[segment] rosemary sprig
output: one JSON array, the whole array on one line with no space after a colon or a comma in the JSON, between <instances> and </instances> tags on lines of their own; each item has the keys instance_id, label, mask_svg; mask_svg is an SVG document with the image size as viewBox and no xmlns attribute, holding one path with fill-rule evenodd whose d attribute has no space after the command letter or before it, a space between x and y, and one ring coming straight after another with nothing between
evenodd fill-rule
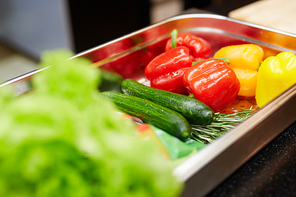
<instances>
[{"instance_id":1,"label":"rosemary sprig","mask_svg":"<svg viewBox=\"0 0 296 197\"><path fill-rule=\"evenodd\" d=\"M212 124L208 125L199 125L191 124L192 132L192 138L197 141L207 144L213 142L214 140L233 128L238 124L242 122L252 115L251 114L255 111L250 108L249 110L245 110L227 114L217 113L216 113L213 121Z\"/></svg>"}]
</instances>

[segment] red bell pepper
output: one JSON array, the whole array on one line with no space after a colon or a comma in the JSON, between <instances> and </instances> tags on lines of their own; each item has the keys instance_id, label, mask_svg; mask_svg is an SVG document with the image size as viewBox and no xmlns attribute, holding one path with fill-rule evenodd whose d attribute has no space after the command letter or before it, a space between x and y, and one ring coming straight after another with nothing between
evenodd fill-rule
<instances>
[{"instance_id":1,"label":"red bell pepper","mask_svg":"<svg viewBox=\"0 0 296 197\"><path fill-rule=\"evenodd\" d=\"M211 45L205 40L199 37L186 33L181 33L177 35L177 41L176 39L177 45L178 46L186 46L191 51L192 59L193 61L197 61L202 59L206 59L209 58L212 50ZM167 51L174 47L172 47L172 44L173 40L172 38L168 40L165 47L165 51Z\"/></svg>"},{"instance_id":2,"label":"red bell pepper","mask_svg":"<svg viewBox=\"0 0 296 197\"><path fill-rule=\"evenodd\" d=\"M177 47L167 51L159 55L152 60L146 67L144 73L147 79L150 80L150 86L154 88L160 89L181 94L186 93L186 88L184 87L182 77L186 69L190 68L192 64L192 61L190 57L190 51L187 47L181 46L182 47Z\"/></svg>"},{"instance_id":3,"label":"red bell pepper","mask_svg":"<svg viewBox=\"0 0 296 197\"><path fill-rule=\"evenodd\" d=\"M220 111L225 108L234 101L238 93L240 88L240 84L235 72L230 68L226 62L220 59L207 59L196 64L192 67L186 70L183 76L183 82L186 87L194 96L197 99L209 106L212 110L216 112Z\"/></svg>"}]
</instances>

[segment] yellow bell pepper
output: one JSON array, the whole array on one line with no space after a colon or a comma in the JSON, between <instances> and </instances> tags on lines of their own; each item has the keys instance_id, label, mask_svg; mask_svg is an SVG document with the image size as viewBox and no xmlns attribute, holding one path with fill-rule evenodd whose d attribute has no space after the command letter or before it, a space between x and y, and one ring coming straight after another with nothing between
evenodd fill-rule
<instances>
[{"instance_id":1,"label":"yellow bell pepper","mask_svg":"<svg viewBox=\"0 0 296 197\"><path fill-rule=\"evenodd\" d=\"M283 92L294 84L296 83L296 57L294 53L290 52L282 52L277 55L269 57L264 60L261 65L258 72L258 79L256 91L256 101L259 108L264 106Z\"/></svg>"},{"instance_id":2,"label":"yellow bell pepper","mask_svg":"<svg viewBox=\"0 0 296 197\"><path fill-rule=\"evenodd\" d=\"M229 66L233 69L236 74L241 86L238 95L246 97L254 97L256 92L257 78L257 70L259 66L262 61L264 54L263 50L260 46L253 44L243 44L239 45L233 45L224 47L219 50L214 54L214 58L226 58L230 61Z\"/></svg>"}]
</instances>

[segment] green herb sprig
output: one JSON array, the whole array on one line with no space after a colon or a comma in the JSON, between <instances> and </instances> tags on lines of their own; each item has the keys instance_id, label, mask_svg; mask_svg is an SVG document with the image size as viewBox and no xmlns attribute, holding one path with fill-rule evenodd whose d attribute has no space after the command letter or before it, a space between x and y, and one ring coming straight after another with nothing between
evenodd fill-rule
<instances>
[{"instance_id":1,"label":"green herb sprig","mask_svg":"<svg viewBox=\"0 0 296 197\"><path fill-rule=\"evenodd\" d=\"M244 110L237 112L227 114L217 113L216 112L215 117L212 124L208 125L197 125L191 124L192 132L192 138L197 141L207 144L212 142L219 137L225 133L232 129L237 125L245 120L249 117L251 116L254 111L251 107L249 110Z\"/></svg>"}]
</instances>

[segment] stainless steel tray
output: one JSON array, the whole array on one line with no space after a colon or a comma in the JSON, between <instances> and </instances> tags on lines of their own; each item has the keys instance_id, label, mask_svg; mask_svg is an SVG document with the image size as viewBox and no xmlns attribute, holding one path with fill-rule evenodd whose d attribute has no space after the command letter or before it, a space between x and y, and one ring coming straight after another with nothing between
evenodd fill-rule
<instances>
[{"instance_id":1,"label":"stainless steel tray","mask_svg":"<svg viewBox=\"0 0 296 197\"><path fill-rule=\"evenodd\" d=\"M176 29L180 32L190 32L203 38L210 42L213 48L213 53L223 46L234 44L252 43L260 45L264 50L266 56L274 55L281 51L293 51L296 55L296 35L287 33L264 27L231 19L226 17L210 14L186 14L171 18L150 26L76 55L72 58L83 57L90 59L94 64L119 73L125 78L132 78L143 83L147 82L143 74L143 71L147 63L154 57L162 52L164 48L165 42L169 39L171 30ZM273 139L296 120L296 84L263 108L259 110L253 115L234 129L230 131L199 152L194 155L180 165L174 170L174 174L181 180L186 182L184 191L182 196L203 196L214 188L269 142ZM30 77L41 70L36 70L5 82L0 87L10 85L16 88L16 94L22 94L30 89Z\"/></svg>"}]
</instances>

